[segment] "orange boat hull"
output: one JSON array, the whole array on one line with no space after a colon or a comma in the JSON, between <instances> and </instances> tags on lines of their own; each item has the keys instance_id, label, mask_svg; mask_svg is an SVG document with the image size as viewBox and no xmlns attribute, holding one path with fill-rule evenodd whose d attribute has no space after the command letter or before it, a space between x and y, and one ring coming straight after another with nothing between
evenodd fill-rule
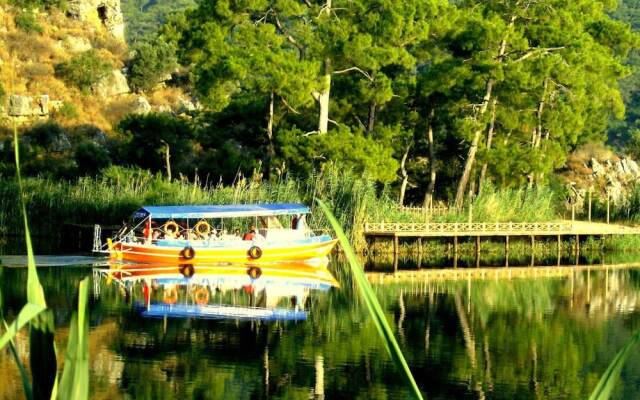
<instances>
[{"instance_id":1,"label":"orange boat hull","mask_svg":"<svg viewBox=\"0 0 640 400\"><path fill-rule=\"evenodd\" d=\"M326 241L293 245L271 246L267 244L261 248L262 252L261 256L255 259L249 256L248 250L252 243L247 243L246 248L227 248L219 247L213 248L195 247L195 253L192 258L186 259L181 254L183 247L167 247L143 244L115 243L110 250L111 259L126 261L144 263L179 264L214 263L267 263L289 261L303 261L326 257L338 241L335 239Z\"/></svg>"}]
</instances>

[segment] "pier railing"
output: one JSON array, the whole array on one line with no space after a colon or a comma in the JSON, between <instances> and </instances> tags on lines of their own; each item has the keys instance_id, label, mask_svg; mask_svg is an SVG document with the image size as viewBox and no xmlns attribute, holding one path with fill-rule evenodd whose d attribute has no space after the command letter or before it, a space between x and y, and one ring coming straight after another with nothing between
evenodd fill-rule
<instances>
[{"instance_id":1,"label":"pier railing","mask_svg":"<svg viewBox=\"0 0 640 400\"><path fill-rule=\"evenodd\" d=\"M554 233L564 233L573 231L573 224L569 222L497 222L493 223L483 222L474 222L468 223L462 222L444 223L440 222L408 223L384 222L367 222L365 225L365 233L405 233L418 232L459 234L476 233L480 232L485 233L497 232L504 233L512 232L517 233L535 232Z\"/></svg>"}]
</instances>

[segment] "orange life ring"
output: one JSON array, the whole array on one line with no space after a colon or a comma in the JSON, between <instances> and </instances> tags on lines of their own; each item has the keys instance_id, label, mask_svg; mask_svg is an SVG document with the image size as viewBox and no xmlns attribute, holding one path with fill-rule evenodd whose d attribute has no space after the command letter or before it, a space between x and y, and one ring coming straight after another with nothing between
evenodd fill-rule
<instances>
[{"instance_id":1,"label":"orange life ring","mask_svg":"<svg viewBox=\"0 0 640 400\"><path fill-rule=\"evenodd\" d=\"M197 235L201 237L208 237L211 232L211 226L207 221L203 220L201 220L193 228Z\"/></svg>"},{"instance_id":2,"label":"orange life ring","mask_svg":"<svg viewBox=\"0 0 640 400\"><path fill-rule=\"evenodd\" d=\"M263 253L261 248L257 246L253 246L249 248L248 252L248 256L253 259L258 259L262 256L262 252Z\"/></svg>"},{"instance_id":3,"label":"orange life ring","mask_svg":"<svg viewBox=\"0 0 640 400\"><path fill-rule=\"evenodd\" d=\"M259 279L262 274L261 268L253 266L247 269L247 273L251 279Z\"/></svg>"},{"instance_id":4,"label":"orange life ring","mask_svg":"<svg viewBox=\"0 0 640 400\"><path fill-rule=\"evenodd\" d=\"M193 264L183 264L179 266L179 272L186 278L191 278L194 274L195 270Z\"/></svg>"},{"instance_id":5,"label":"orange life ring","mask_svg":"<svg viewBox=\"0 0 640 400\"><path fill-rule=\"evenodd\" d=\"M180 228L178 224L174 221L169 221L164 224L163 229L164 232L167 237L172 238L176 238L179 232Z\"/></svg>"},{"instance_id":6,"label":"orange life ring","mask_svg":"<svg viewBox=\"0 0 640 400\"><path fill-rule=\"evenodd\" d=\"M186 260L190 260L194 258L196 253L192 246L186 246L186 247L182 249L180 253L180 257Z\"/></svg>"},{"instance_id":7,"label":"orange life ring","mask_svg":"<svg viewBox=\"0 0 640 400\"><path fill-rule=\"evenodd\" d=\"M193 300L196 304L200 305L204 305L208 303L209 299L209 291L205 288L198 288L193 294Z\"/></svg>"},{"instance_id":8,"label":"orange life ring","mask_svg":"<svg viewBox=\"0 0 640 400\"><path fill-rule=\"evenodd\" d=\"M178 298L178 292L176 288L174 287L170 287L172 288L164 288L163 295L163 302L167 304L174 304L177 302Z\"/></svg>"}]
</instances>

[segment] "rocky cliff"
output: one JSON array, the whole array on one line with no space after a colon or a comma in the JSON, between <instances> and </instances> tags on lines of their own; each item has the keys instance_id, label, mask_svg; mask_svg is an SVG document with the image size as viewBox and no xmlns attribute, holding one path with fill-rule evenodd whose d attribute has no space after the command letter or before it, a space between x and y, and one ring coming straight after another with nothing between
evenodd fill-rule
<instances>
[{"instance_id":1,"label":"rocky cliff","mask_svg":"<svg viewBox=\"0 0 640 400\"><path fill-rule=\"evenodd\" d=\"M0 126L10 120L23 124L53 118L65 125L93 125L108 133L127 113L139 112L177 110L188 97L179 88L161 87L145 96L131 92L126 75L125 61L130 55L130 50L124 40L124 21L120 6L120 0L68 0L65 12L55 8L26 10L0 1ZM87 52L92 52L100 61L109 65L110 72L91 85L90 90L84 90L71 84L58 74L58 67ZM33 19L31 30L25 28L21 22L25 14Z\"/></svg>"},{"instance_id":2,"label":"rocky cliff","mask_svg":"<svg viewBox=\"0 0 640 400\"><path fill-rule=\"evenodd\" d=\"M79 20L88 22L97 27L103 27L115 38L124 42L125 38L124 31L125 27L123 15L121 9L120 0L69 0L68 5L67 14L71 17Z\"/></svg>"}]
</instances>

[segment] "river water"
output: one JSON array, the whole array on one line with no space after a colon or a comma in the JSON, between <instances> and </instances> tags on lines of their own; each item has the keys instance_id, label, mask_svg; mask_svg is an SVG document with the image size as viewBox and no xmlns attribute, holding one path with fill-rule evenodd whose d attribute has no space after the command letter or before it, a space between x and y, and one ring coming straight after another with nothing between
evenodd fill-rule
<instances>
[{"instance_id":1,"label":"river water","mask_svg":"<svg viewBox=\"0 0 640 400\"><path fill-rule=\"evenodd\" d=\"M305 311L305 319L244 320L240 318L151 318L142 314L140 304L159 302L161 280L152 281L158 290L146 298L141 284L123 285L117 276L101 275L88 258L49 257L40 260L39 274L49 306L54 310L58 353L63 353L68 335L68 325L75 306L75 287L83 277L91 277L90 314L90 366L92 399L186 399L312 399L401 399L410 397L400 373L391 361L363 304L358 301L344 264L334 259L328 265L341 287L315 287L293 295L280 287L275 303L242 285L235 289L213 291L211 302L231 302L235 305L284 305ZM422 278L373 285L421 390L429 399L586 399L619 349L640 326L640 261L637 269L631 263L585 268L563 267L561 275L513 278L495 277L458 279ZM7 320L12 320L25 302L26 268L20 268L21 258L4 257L1 281L2 310ZM7 349L0 351L0 399L23 398L18 369ZM640 352L635 351L624 368L613 398L626 399L640 398ZM28 367L28 334L23 330L16 339L16 348ZM196 266L194 278L203 276L204 272Z\"/></svg>"}]
</instances>

